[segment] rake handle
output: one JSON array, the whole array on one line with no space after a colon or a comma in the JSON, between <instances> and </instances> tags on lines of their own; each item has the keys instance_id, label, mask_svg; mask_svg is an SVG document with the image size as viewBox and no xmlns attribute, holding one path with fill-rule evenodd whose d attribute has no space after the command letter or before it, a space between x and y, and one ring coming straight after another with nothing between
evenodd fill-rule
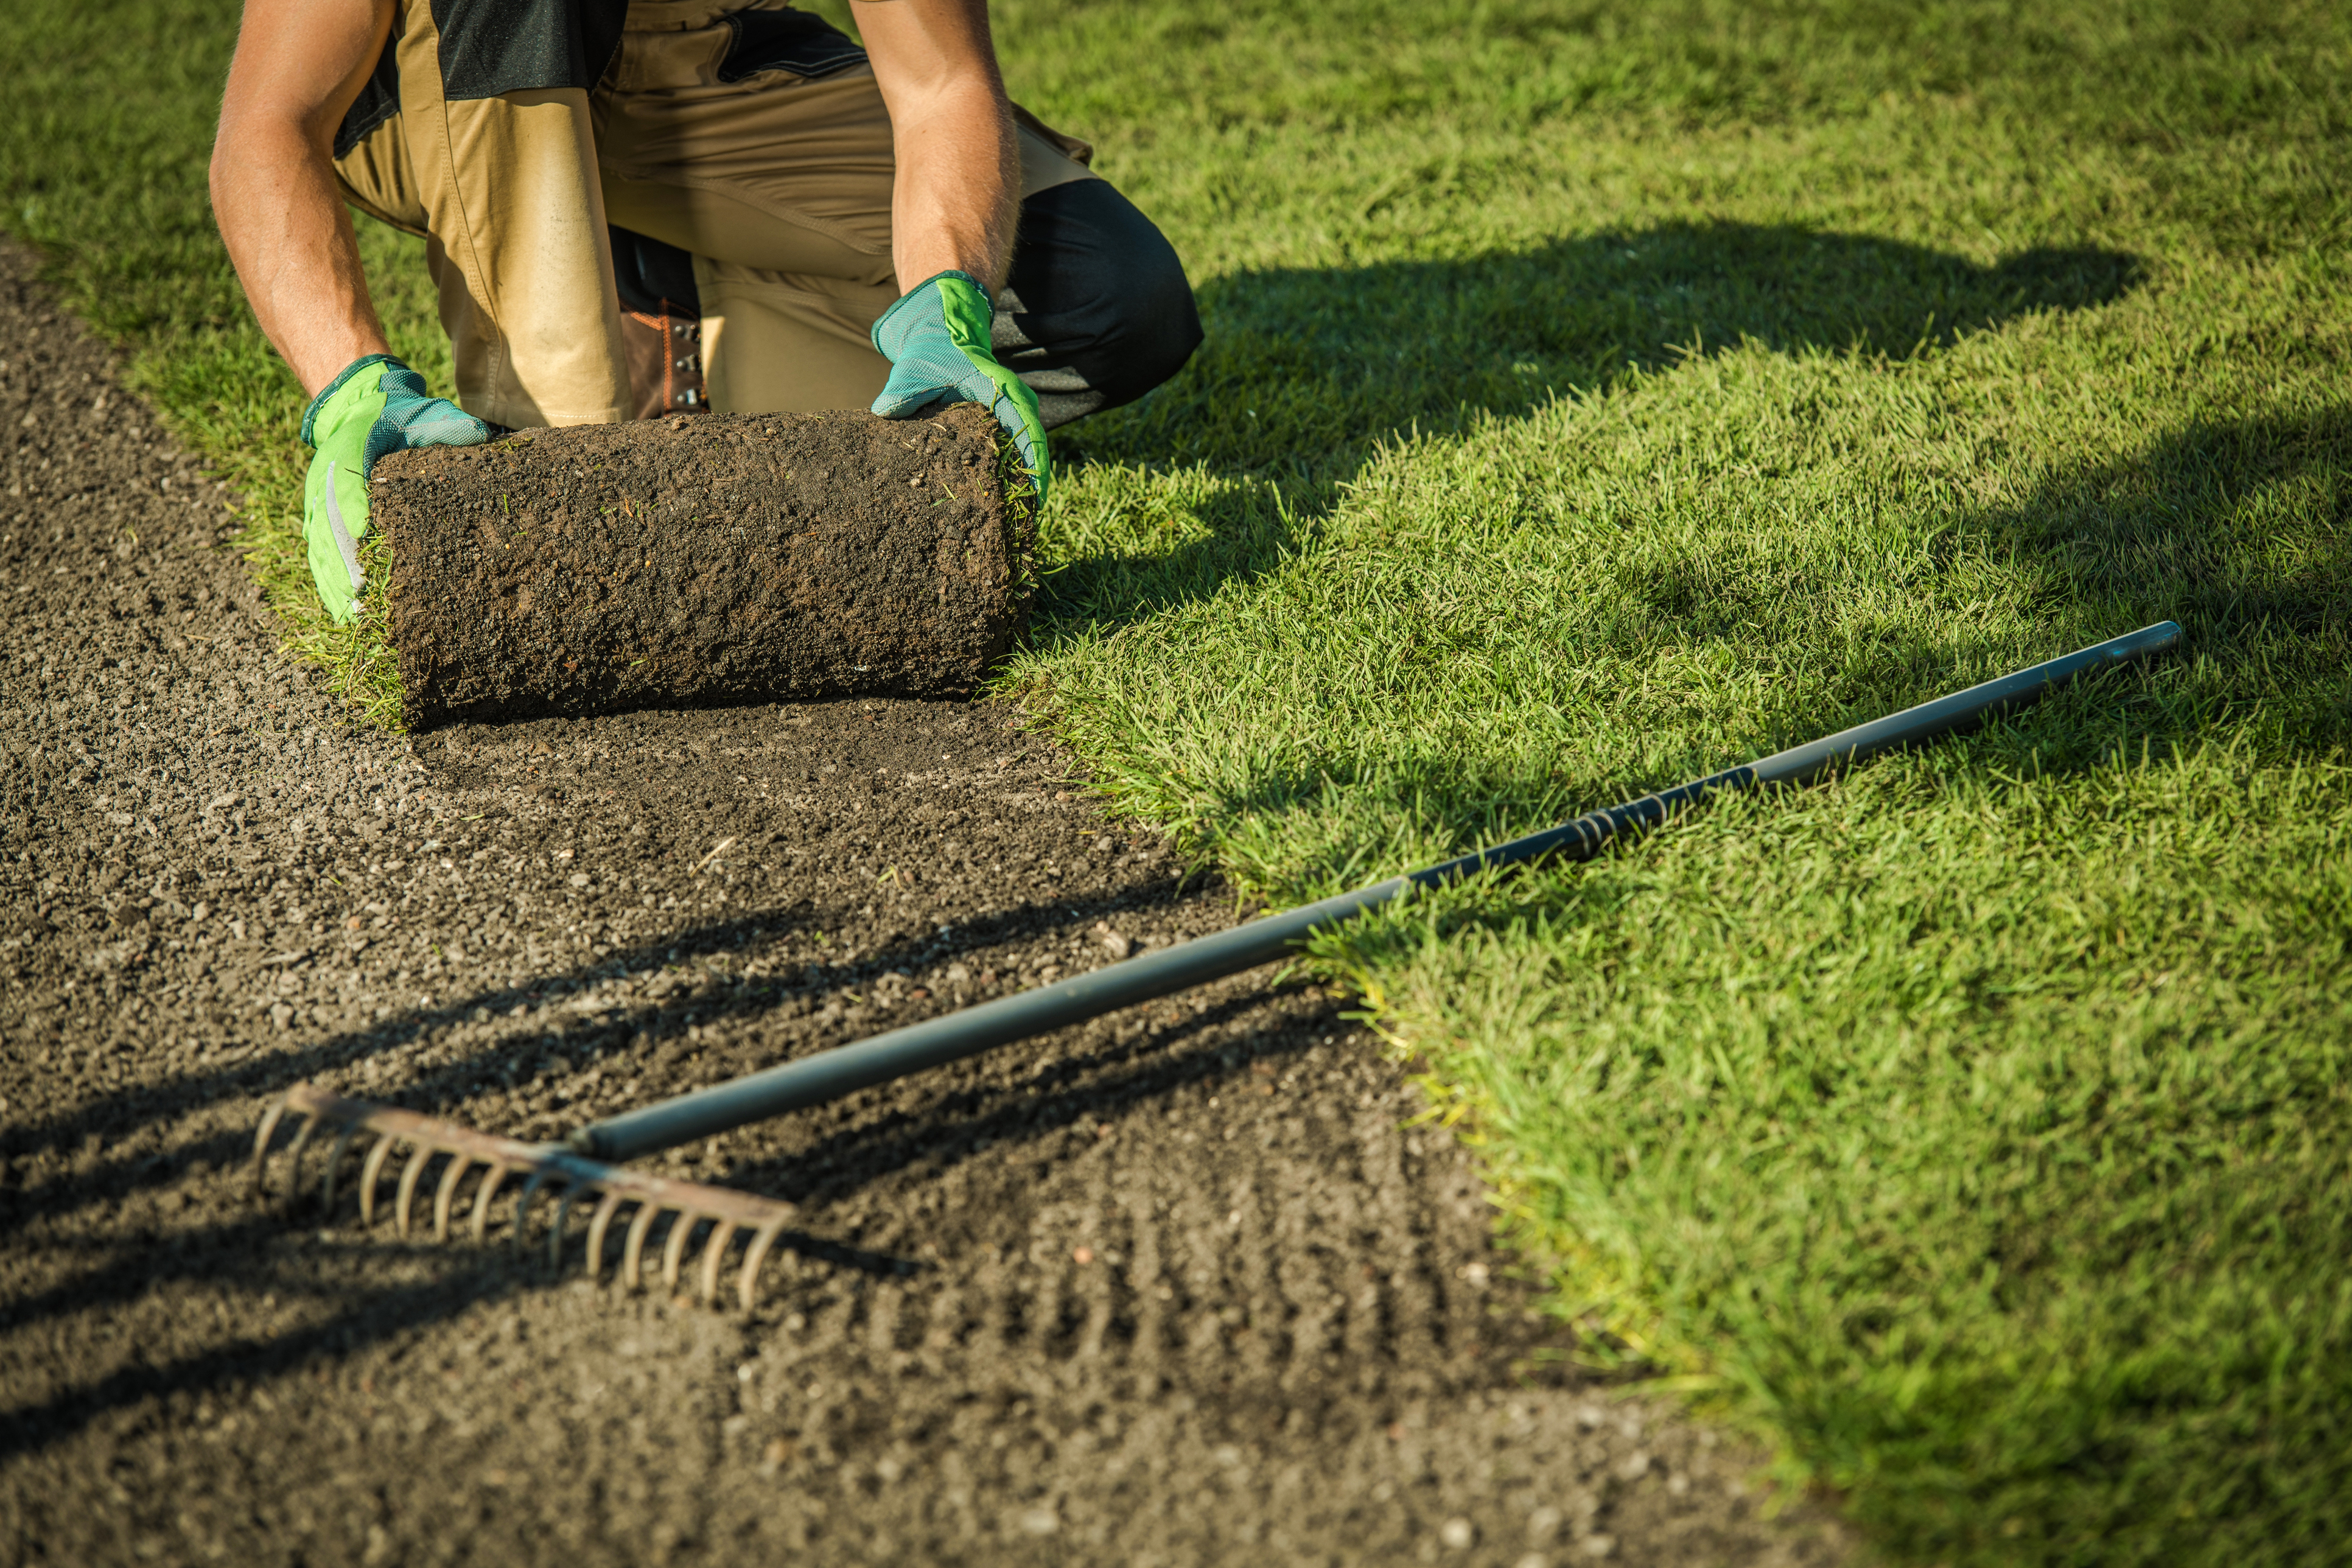
<instances>
[{"instance_id":1,"label":"rake handle","mask_svg":"<svg viewBox=\"0 0 2352 1568\"><path fill-rule=\"evenodd\" d=\"M625 1161L788 1112L1261 965L1286 955L1314 931L1393 900L1415 888L1435 888L1480 872L1546 858L1589 859L1612 839L1643 829L1717 793L1802 783L1845 763L1954 731L2032 700L2090 671L2157 655L2178 645L2182 629L2166 621L1780 752L1471 854L1056 983L963 1009L587 1124L568 1136L571 1147L599 1161Z\"/></svg>"}]
</instances>

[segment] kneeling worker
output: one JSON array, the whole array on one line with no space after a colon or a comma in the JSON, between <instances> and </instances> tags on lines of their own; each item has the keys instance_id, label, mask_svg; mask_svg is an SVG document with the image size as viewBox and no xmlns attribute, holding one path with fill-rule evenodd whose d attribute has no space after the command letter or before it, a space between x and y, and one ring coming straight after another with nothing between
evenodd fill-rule
<instances>
[{"instance_id":1,"label":"kneeling worker","mask_svg":"<svg viewBox=\"0 0 2352 1568\"><path fill-rule=\"evenodd\" d=\"M970 398L993 409L1044 491L1049 479L1045 430L1138 396L1176 372L1201 340L1192 294L1173 249L1148 219L1086 166L1092 151L1008 103L981 0L854 0L864 47L815 16L772 0L247 0L211 168L216 219L261 327L312 396L301 433L315 450L306 486L305 534L314 577L334 619L351 616L369 470L380 456L415 445L476 445L503 428L614 422L689 406L752 413L864 406L895 418ZM359 262L346 203L424 238L455 358L457 405L427 395L420 376L389 353Z\"/></svg>"}]
</instances>

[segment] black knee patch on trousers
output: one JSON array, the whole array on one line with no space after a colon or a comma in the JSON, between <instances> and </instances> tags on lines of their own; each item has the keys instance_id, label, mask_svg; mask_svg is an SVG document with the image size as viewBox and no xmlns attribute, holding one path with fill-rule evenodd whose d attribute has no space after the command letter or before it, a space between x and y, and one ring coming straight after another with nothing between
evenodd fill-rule
<instances>
[{"instance_id":1,"label":"black knee patch on trousers","mask_svg":"<svg viewBox=\"0 0 2352 1568\"><path fill-rule=\"evenodd\" d=\"M1179 371L1203 338L1193 295L1175 251L1153 223L1107 182L1091 178L1052 186L1023 203L1008 283L998 298L992 333L994 354L1038 394L1042 421L1048 429L1134 400Z\"/></svg>"}]
</instances>

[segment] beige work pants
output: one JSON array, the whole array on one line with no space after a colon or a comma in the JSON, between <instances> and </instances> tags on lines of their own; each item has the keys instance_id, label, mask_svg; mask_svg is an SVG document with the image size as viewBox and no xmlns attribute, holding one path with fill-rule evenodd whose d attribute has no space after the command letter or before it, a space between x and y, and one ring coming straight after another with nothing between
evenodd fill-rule
<instances>
[{"instance_id":1,"label":"beige work pants","mask_svg":"<svg viewBox=\"0 0 2352 1568\"><path fill-rule=\"evenodd\" d=\"M444 97L431 0L404 0L395 26L400 110L336 161L345 195L359 209L425 239L443 324L452 342L460 405L484 420L516 427L622 421L633 408L606 226L615 224L692 253L700 299L707 402L720 413L863 407L879 392L890 367L866 337L872 322L900 293L890 258L890 198L895 169L889 121L869 68L860 65L813 79L773 68L729 83L718 79L734 33L720 18L729 12L786 8L775 0L632 0L619 53L593 92L558 89L454 101ZM1022 117L1023 196L1091 174L1080 161L1089 150Z\"/></svg>"}]
</instances>

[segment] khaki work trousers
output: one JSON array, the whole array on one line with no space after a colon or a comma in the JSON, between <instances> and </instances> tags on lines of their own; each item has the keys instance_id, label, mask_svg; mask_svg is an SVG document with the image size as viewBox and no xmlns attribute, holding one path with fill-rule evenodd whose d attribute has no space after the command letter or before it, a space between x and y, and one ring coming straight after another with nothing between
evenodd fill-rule
<instances>
[{"instance_id":1,"label":"khaki work trousers","mask_svg":"<svg viewBox=\"0 0 2352 1568\"><path fill-rule=\"evenodd\" d=\"M557 89L453 101L444 96L431 0L404 0L395 21L399 110L335 162L345 195L359 209L425 239L442 322L452 342L460 405L484 420L515 428L622 421L634 408L606 226L619 226L691 253L700 300L706 400L716 412L803 411L866 405L890 371L866 333L900 291L890 257L892 127L870 68L861 63L813 79L773 68L725 83L719 71L735 35L722 15L787 7L770 0L632 0L619 52L593 92ZM1021 117L1022 196L1093 176L1080 161L1089 150Z\"/></svg>"}]
</instances>

